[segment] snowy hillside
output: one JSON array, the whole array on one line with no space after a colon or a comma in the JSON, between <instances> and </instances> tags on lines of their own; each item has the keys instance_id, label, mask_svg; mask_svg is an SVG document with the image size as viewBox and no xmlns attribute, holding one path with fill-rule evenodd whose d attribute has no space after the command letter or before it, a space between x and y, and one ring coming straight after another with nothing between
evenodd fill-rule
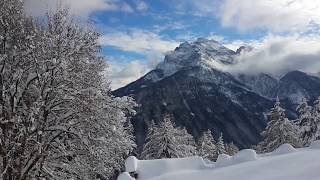
<instances>
[{"instance_id":1,"label":"snowy hillside","mask_svg":"<svg viewBox=\"0 0 320 180\"><path fill-rule=\"evenodd\" d=\"M257 155L254 150L245 149L241 151L232 157L225 155L220 155L217 162L210 164L206 163L199 157L195 157L180 159L145 160L137 160L133 157L130 157L126 162L126 170L130 172L136 172L138 180L210 180L214 179L221 180L320 180L320 155L320 141L314 143L308 148L298 149L294 149L291 145L285 144L281 146L272 153L262 154ZM130 177L128 172L123 172L118 178L118 180L134 180L134 178Z\"/></svg>"}]
</instances>

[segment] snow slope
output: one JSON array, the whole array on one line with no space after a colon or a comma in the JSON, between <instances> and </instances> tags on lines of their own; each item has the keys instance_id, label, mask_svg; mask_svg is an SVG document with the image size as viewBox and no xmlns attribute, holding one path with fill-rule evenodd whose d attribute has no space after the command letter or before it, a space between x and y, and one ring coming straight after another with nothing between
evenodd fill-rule
<instances>
[{"instance_id":1,"label":"snow slope","mask_svg":"<svg viewBox=\"0 0 320 180\"><path fill-rule=\"evenodd\" d=\"M138 160L137 165L138 180L211 180L215 179L220 180L320 180L320 142L318 141L313 144L310 148L296 149L287 144L283 145L278 149L271 153L258 155L252 150L243 150L238 153L234 157L230 157L223 155L217 163L209 164L205 164L200 157L196 157L181 159L170 159L142 161ZM124 178L118 178L118 180L128 180Z\"/></svg>"}]
</instances>

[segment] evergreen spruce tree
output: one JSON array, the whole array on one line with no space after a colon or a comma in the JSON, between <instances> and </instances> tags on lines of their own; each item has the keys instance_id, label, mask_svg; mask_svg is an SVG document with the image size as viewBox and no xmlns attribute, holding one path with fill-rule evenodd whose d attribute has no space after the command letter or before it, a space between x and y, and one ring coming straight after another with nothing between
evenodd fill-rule
<instances>
[{"instance_id":1,"label":"evergreen spruce tree","mask_svg":"<svg viewBox=\"0 0 320 180\"><path fill-rule=\"evenodd\" d=\"M186 129L182 128L175 128L172 122L172 116L166 115L161 123L157 127L153 124L150 126L148 134L147 141L143 149L141 156L145 159L152 159L173 158L179 158L191 156L195 154L195 143L192 136L187 133Z\"/></svg>"},{"instance_id":2,"label":"evergreen spruce tree","mask_svg":"<svg viewBox=\"0 0 320 180\"><path fill-rule=\"evenodd\" d=\"M314 103L313 109L312 112L312 117L313 117L315 122L317 125L316 141L317 140L319 140L320 138L320 97L318 97L318 98Z\"/></svg>"},{"instance_id":3,"label":"evergreen spruce tree","mask_svg":"<svg viewBox=\"0 0 320 180\"><path fill-rule=\"evenodd\" d=\"M285 116L285 110L280 107L280 103L278 98L268 117L269 121L267 126L265 130L262 134L264 138L264 140L258 144L258 148L262 153L270 152L274 150L283 144L288 143L294 146L295 147L299 147L301 146L301 142L298 135L297 131L295 127Z\"/></svg>"},{"instance_id":4,"label":"evergreen spruce tree","mask_svg":"<svg viewBox=\"0 0 320 180\"><path fill-rule=\"evenodd\" d=\"M239 150L239 148L232 142L230 143L225 145L226 154L227 154L231 156L235 155Z\"/></svg>"},{"instance_id":5,"label":"evergreen spruce tree","mask_svg":"<svg viewBox=\"0 0 320 180\"><path fill-rule=\"evenodd\" d=\"M223 138L223 135L222 132L216 144L216 148L215 159L216 160L220 154L226 154L225 146Z\"/></svg>"},{"instance_id":6,"label":"evergreen spruce tree","mask_svg":"<svg viewBox=\"0 0 320 180\"><path fill-rule=\"evenodd\" d=\"M215 160L216 148L216 143L214 139L210 130L209 130L205 132L204 132L200 138L198 139L197 144L197 149L198 155L204 158L205 159L213 161Z\"/></svg>"},{"instance_id":7,"label":"evergreen spruce tree","mask_svg":"<svg viewBox=\"0 0 320 180\"><path fill-rule=\"evenodd\" d=\"M176 132L175 136L175 140L177 145L177 149L180 154L180 157L189 157L195 155L196 155L196 144L194 139L192 135L187 132L186 128L175 128L175 132Z\"/></svg>"},{"instance_id":8,"label":"evergreen spruce tree","mask_svg":"<svg viewBox=\"0 0 320 180\"><path fill-rule=\"evenodd\" d=\"M297 112L299 116L297 123L297 124L299 128L299 135L301 139L304 146L307 146L311 144L311 142L315 140L317 131L317 125L313 116L312 115L312 108L308 105L307 100L306 98L303 98L302 101L297 108Z\"/></svg>"},{"instance_id":9,"label":"evergreen spruce tree","mask_svg":"<svg viewBox=\"0 0 320 180\"><path fill-rule=\"evenodd\" d=\"M154 138L156 135L156 128L157 128L154 121L152 120L150 124L148 126L148 131L145 144L143 148L143 150L140 156L143 159L152 159L157 155L153 154L157 151L154 148L154 143L156 142L152 141L156 138Z\"/></svg>"}]
</instances>

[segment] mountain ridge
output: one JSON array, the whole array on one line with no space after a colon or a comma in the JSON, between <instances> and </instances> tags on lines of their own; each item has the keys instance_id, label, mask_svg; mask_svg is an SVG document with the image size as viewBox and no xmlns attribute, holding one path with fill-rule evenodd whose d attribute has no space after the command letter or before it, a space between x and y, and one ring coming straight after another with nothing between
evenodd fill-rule
<instances>
[{"instance_id":1,"label":"mountain ridge","mask_svg":"<svg viewBox=\"0 0 320 180\"><path fill-rule=\"evenodd\" d=\"M187 42L183 43L172 52L166 56L163 62L159 64L156 68L134 82L113 92L114 96L133 96L141 106L138 110L138 114L134 117L133 122L137 139L137 143L140 148L143 144L147 129L148 124L151 120L160 121L165 113L173 114L177 126L184 126L194 137L198 137L202 132L209 129L213 131L216 138L223 132L226 142L233 142L241 148L247 148L261 140L261 132L267 124L266 114L273 104L274 99L278 96L282 100L284 105L288 110L287 114L291 118L295 118L295 106L302 94L311 100L320 95L317 90L320 89L320 78L315 77L299 71L289 72L278 80L270 75L266 74L250 75L235 75L221 70L220 66L236 64L235 57L245 49L240 47L237 52L230 50L216 41L208 40L201 38L194 42ZM311 89L309 84L313 84Z\"/></svg>"}]
</instances>

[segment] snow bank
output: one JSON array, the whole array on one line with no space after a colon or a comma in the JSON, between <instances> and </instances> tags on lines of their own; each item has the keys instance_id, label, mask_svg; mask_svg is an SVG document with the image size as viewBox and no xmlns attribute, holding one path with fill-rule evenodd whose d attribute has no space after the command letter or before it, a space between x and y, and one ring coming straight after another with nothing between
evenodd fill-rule
<instances>
[{"instance_id":1,"label":"snow bank","mask_svg":"<svg viewBox=\"0 0 320 180\"><path fill-rule=\"evenodd\" d=\"M131 156L127 158L125 162L125 168L126 172L135 172L137 171L138 163L138 159L136 157L132 156Z\"/></svg>"},{"instance_id":2,"label":"snow bank","mask_svg":"<svg viewBox=\"0 0 320 180\"><path fill-rule=\"evenodd\" d=\"M208 168L201 157L199 157L195 156L195 157L184 158L174 159L170 159L148 160L139 160L138 162L138 166L137 170L138 178L140 180L148 180L154 177L159 176L164 174L168 174L183 171L199 170L203 169Z\"/></svg>"},{"instance_id":3,"label":"snow bank","mask_svg":"<svg viewBox=\"0 0 320 180\"><path fill-rule=\"evenodd\" d=\"M139 180L210 180L214 179L221 180L320 180L320 173L319 169L320 165L320 141L315 141L309 148L295 149L290 144L285 144L281 146L273 152L264 154L257 155L255 151L250 149L242 150L232 157L224 154L218 156L217 162L214 162L210 165L205 163L202 158L198 157L175 159L145 160L138 160L134 157L128 158L126 162L126 170L131 171L136 170L137 178ZM136 180L127 172L120 174L117 180Z\"/></svg>"},{"instance_id":4,"label":"snow bank","mask_svg":"<svg viewBox=\"0 0 320 180\"><path fill-rule=\"evenodd\" d=\"M222 167L230 165L232 160L231 161L231 156L224 154L220 154L218 157L217 161L216 162L216 167Z\"/></svg>"},{"instance_id":5,"label":"snow bank","mask_svg":"<svg viewBox=\"0 0 320 180\"><path fill-rule=\"evenodd\" d=\"M117 180L134 180L136 179L132 178L128 172L124 172L122 173L118 176Z\"/></svg>"},{"instance_id":6,"label":"snow bank","mask_svg":"<svg viewBox=\"0 0 320 180\"><path fill-rule=\"evenodd\" d=\"M240 151L232 157L233 164L242 163L244 162L257 160L257 155L255 151L251 149L245 149Z\"/></svg>"},{"instance_id":7,"label":"snow bank","mask_svg":"<svg viewBox=\"0 0 320 180\"><path fill-rule=\"evenodd\" d=\"M257 160L257 155L255 151L250 149L245 149L240 151L232 157L228 155L224 154L220 154L216 162L216 166L217 168L229 166L235 165L241 163L250 161L254 161Z\"/></svg>"},{"instance_id":8,"label":"snow bank","mask_svg":"<svg viewBox=\"0 0 320 180\"><path fill-rule=\"evenodd\" d=\"M320 140L319 140L312 142L312 143L310 147L312 149L320 149Z\"/></svg>"},{"instance_id":9,"label":"snow bank","mask_svg":"<svg viewBox=\"0 0 320 180\"><path fill-rule=\"evenodd\" d=\"M258 155L252 150L245 150L241 151L229 160L225 155L221 155L217 163L221 162L232 161L232 166L226 166L222 168L192 170L178 171L167 173L159 174L147 180L214 180L212 179L221 180L320 180L320 173L319 169L320 165L320 155L319 142L315 142L311 148L298 149L294 152L290 152L292 149L288 146L281 147L278 151L284 154L278 154L275 152L266 154ZM236 160L243 162L238 164L234 164Z\"/></svg>"},{"instance_id":10,"label":"snow bank","mask_svg":"<svg viewBox=\"0 0 320 180\"><path fill-rule=\"evenodd\" d=\"M282 145L272 152L273 155L277 155L291 153L297 151L292 145L288 144L284 144Z\"/></svg>"}]
</instances>

